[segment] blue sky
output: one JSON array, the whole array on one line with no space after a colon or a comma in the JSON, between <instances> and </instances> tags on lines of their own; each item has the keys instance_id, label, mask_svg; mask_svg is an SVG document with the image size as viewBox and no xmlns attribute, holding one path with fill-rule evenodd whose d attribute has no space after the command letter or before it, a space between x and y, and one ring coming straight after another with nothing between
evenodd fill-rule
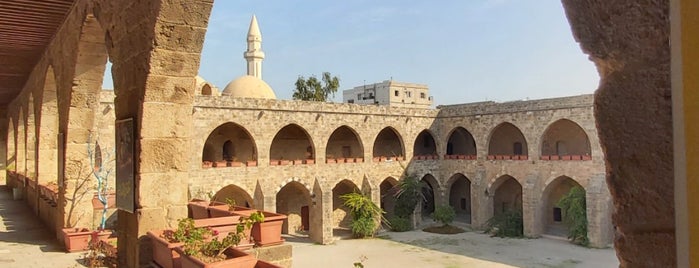
<instances>
[{"instance_id":1,"label":"blue sky","mask_svg":"<svg viewBox=\"0 0 699 268\"><path fill-rule=\"evenodd\" d=\"M394 0L374 1L364 0L342 1L293 0L259 1L240 1L218 0L214 5L206 35L199 74L222 89L232 80L246 72L246 66L242 55L246 47L246 35L252 13L257 15L263 37L262 47L267 56L263 64L263 77L280 99L290 99L297 76L319 75L327 70L341 79L341 89L392 79L399 81L428 84L437 105L472 102L488 100L501 101L555 97L593 93L597 87L599 79L593 63L589 61L573 38L561 4L559 0L470 0L414 1ZM334 100L342 101L339 91Z\"/></svg>"}]
</instances>

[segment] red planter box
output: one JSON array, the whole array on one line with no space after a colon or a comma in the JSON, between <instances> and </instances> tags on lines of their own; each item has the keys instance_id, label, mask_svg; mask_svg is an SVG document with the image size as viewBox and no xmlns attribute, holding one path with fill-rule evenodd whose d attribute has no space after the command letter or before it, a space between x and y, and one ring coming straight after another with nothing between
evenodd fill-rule
<instances>
[{"instance_id":1,"label":"red planter box","mask_svg":"<svg viewBox=\"0 0 699 268\"><path fill-rule=\"evenodd\" d=\"M208 211L209 203L208 201L207 201L195 199L189 202L188 203L189 217L193 219L202 219L209 218L210 216Z\"/></svg>"},{"instance_id":2,"label":"red planter box","mask_svg":"<svg viewBox=\"0 0 699 268\"><path fill-rule=\"evenodd\" d=\"M279 160L270 160L270 166L275 166L279 165Z\"/></svg>"},{"instance_id":3,"label":"red planter box","mask_svg":"<svg viewBox=\"0 0 699 268\"><path fill-rule=\"evenodd\" d=\"M355 158L355 163L363 163L364 162L364 158Z\"/></svg>"},{"instance_id":4,"label":"red planter box","mask_svg":"<svg viewBox=\"0 0 699 268\"><path fill-rule=\"evenodd\" d=\"M582 156L580 155L572 155L571 158L571 160L582 160Z\"/></svg>"},{"instance_id":5,"label":"red planter box","mask_svg":"<svg viewBox=\"0 0 699 268\"><path fill-rule=\"evenodd\" d=\"M560 157L562 158L560 159L567 161L572 159L573 158L569 155L565 155Z\"/></svg>"},{"instance_id":6,"label":"red planter box","mask_svg":"<svg viewBox=\"0 0 699 268\"><path fill-rule=\"evenodd\" d=\"M257 161L246 161L246 165L249 167L252 167L257 166Z\"/></svg>"},{"instance_id":7,"label":"red planter box","mask_svg":"<svg viewBox=\"0 0 699 268\"><path fill-rule=\"evenodd\" d=\"M542 160L550 160L550 156L548 155L543 155L539 158Z\"/></svg>"},{"instance_id":8,"label":"red planter box","mask_svg":"<svg viewBox=\"0 0 699 268\"><path fill-rule=\"evenodd\" d=\"M87 250L92 239L92 233L98 231L92 231L86 228L65 228L61 231L63 236L65 247L68 252L74 252ZM108 230L102 230L104 231L99 231L98 238L103 238L105 239L110 236L112 232ZM93 241L96 243L99 241Z\"/></svg>"},{"instance_id":9,"label":"red planter box","mask_svg":"<svg viewBox=\"0 0 699 268\"><path fill-rule=\"evenodd\" d=\"M203 161L202 163L202 167L205 168L209 168L213 167L213 162L209 161Z\"/></svg>"},{"instance_id":10,"label":"red planter box","mask_svg":"<svg viewBox=\"0 0 699 268\"><path fill-rule=\"evenodd\" d=\"M175 249L181 256L181 268L223 268L227 267L246 268L254 268L257 262L257 261L253 256L246 253L240 250L233 248L229 248L223 253L227 256L226 260L213 263L205 263L195 257L191 256L185 255L183 250L179 247Z\"/></svg>"},{"instance_id":11,"label":"red planter box","mask_svg":"<svg viewBox=\"0 0 699 268\"><path fill-rule=\"evenodd\" d=\"M283 243L284 241L281 237L282 226L283 222L287 219L286 215L262 211L265 217L264 222L260 223L255 223L252 229L252 233L251 234L256 244L260 246L266 246L277 245Z\"/></svg>"},{"instance_id":12,"label":"red planter box","mask_svg":"<svg viewBox=\"0 0 699 268\"><path fill-rule=\"evenodd\" d=\"M181 268L180 255L174 248L181 247L185 244L181 242L170 243L165 239L161 237L165 232L173 232L170 230L160 230L158 231L148 231L147 236L151 239L152 243L152 247L153 261L161 267L166 268Z\"/></svg>"},{"instance_id":13,"label":"red planter box","mask_svg":"<svg viewBox=\"0 0 699 268\"><path fill-rule=\"evenodd\" d=\"M560 160L560 157L557 155L551 155L550 158L550 160Z\"/></svg>"},{"instance_id":14,"label":"red planter box","mask_svg":"<svg viewBox=\"0 0 699 268\"><path fill-rule=\"evenodd\" d=\"M591 156L587 155L583 155L582 158L582 160L591 160L592 159Z\"/></svg>"}]
</instances>

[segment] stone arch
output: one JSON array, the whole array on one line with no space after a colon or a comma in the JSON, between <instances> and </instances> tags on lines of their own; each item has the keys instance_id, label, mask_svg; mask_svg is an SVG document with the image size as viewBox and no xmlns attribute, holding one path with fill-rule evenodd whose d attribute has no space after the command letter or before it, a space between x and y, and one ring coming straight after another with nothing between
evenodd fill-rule
<instances>
[{"instance_id":1,"label":"stone arch","mask_svg":"<svg viewBox=\"0 0 699 268\"><path fill-rule=\"evenodd\" d=\"M541 212L541 218L543 233L551 235L566 237L568 233L568 229L563 222L564 213L557 205L558 201L574 187L580 187L584 189L582 185L570 177L566 176L559 176L554 179L545 185L543 192L542 190Z\"/></svg>"},{"instance_id":2,"label":"stone arch","mask_svg":"<svg viewBox=\"0 0 699 268\"><path fill-rule=\"evenodd\" d=\"M488 155L528 155L528 149L526 140L520 129L511 123L507 122L504 122L495 127L491 132L488 142Z\"/></svg>"},{"instance_id":3,"label":"stone arch","mask_svg":"<svg viewBox=\"0 0 699 268\"><path fill-rule=\"evenodd\" d=\"M338 227L343 228L349 228L352 220L349 208L344 205L344 201L340 198L342 195L354 192L360 192L360 190L356 184L350 180L344 179L346 180L342 180L335 185L332 190L333 200L333 227L336 228Z\"/></svg>"},{"instance_id":4,"label":"stone arch","mask_svg":"<svg viewBox=\"0 0 699 268\"><path fill-rule=\"evenodd\" d=\"M213 196L212 201L226 202L229 198L236 201L234 202L237 206L250 208L254 207L254 200L250 194L242 188L234 184L230 184L217 191L215 195Z\"/></svg>"},{"instance_id":5,"label":"stone arch","mask_svg":"<svg viewBox=\"0 0 699 268\"><path fill-rule=\"evenodd\" d=\"M356 159L360 158L363 159L364 155L364 148L361 140L355 130L345 125L338 127L330 136L326 148L326 159Z\"/></svg>"},{"instance_id":6,"label":"stone arch","mask_svg":"<svg viewBox=\"0 0 699 268\"><path fill-rule=\"evenodd\" d=\"M450 132L449 136L447 143L446 151L446 155L460 155L477 156L477 149L475 140L473 136L469 131L462 127L456 127Z\"/></svg>"},{"instance_id":7,"label":"stone arch","mask_svg":"<svg viewBox=\"0 0 699 268\"><path fill-rule=\"evenodd\" d=\"M310 223L311 213L315 213L309 208L312 204L310 185L294 180L289 182L279 189L276 194L276 208L277 212L289 216L282 226L282 232L286 234L291 234L299 232L308 232L311 228Z\"/></svg>"},{"instance_id":8,"label":"stone arch","mask_svg":"<svg viewBox=\"0 0 699 268\"><path fill-rule=\"evenodd\" d=\"M257 161L257 146L255 141L249 132L242 126L232 122L227 122L218 126L210 132L204 144L202 155L202 161L207 161L214 162L221 161L236 162Z\"/></svg>"},{"instance_id":9,"label":"stone arch","mask_svg":"<svg viewBox=\"0 0 699 268\"><path fill-rule=\"evenodd\" d=\"M424 182L424 186L422 192L424 198L421 202L422 212L423 217L430 216L434 211L436 206L437 194L439 191L439 182L434 176L430 174L426 174L421 178L421 182Z\"/></svg>"},{"instance_id":10,"label":"stone arch","mask_svg":"<svg viewBox=\"0 0 699 268\"><path fill-rule=\"evenodd\" d=\"M289 124L280 129L273 138L270 149L270 161L285 160L315 160L315 148L311 137L305 129L296 124Z\"/></svg>"},{"instance_id":11,"label":"stone arch","mask_svg":"<svg viewBox=\"0 0 699 268\"><path fill-rule=\"evenodd\" d=\"M562 156L567 155L591 156L591 147L589 139L583 128L578 124L568 119L559 119L548 126L542 136L541 141L541 156L554 155Z\"/></svg>"},{"instance_id":12,"label":"stone arch","mask_svg":"<svg viewBox=\"0 0 699 268\"><path fill-rule=\"evenodd\" d=\"M7 136L7 151L6 166L8 171L17 172L17 165L16 161L17 157L17 140L15 120L13 117L9 117Z\"/></svg>"},{"instance_id":13,"label":"stone arch","mask_svg":"<svg viewBox=\"0 0 699 268\"><path fill-rule=\"evenodd\" d=\"M448 197L449 205L453 208L457 215L456 220L465 222L470 224L471 222L472 209L471 194L471 181L464 175L460 173L455 173L449 180L449 195Z\"/></svg>"},{"instance_id":14,"label":"stone arch","mask_svg":"<svg viewBox=\"0 0 699 268\"><path fill-rule=\"evenodd\" d=\"M26 127L26 156L25 154L26 160L26 172L25 176L35 182L37 178L36 170L37 166L37 153L36 116L36 112L34 102L34 98L33 93L29 93L29 100L27 104Z\"/></svg>"},{"instance_id":15,"label":"stone arch","mask_svg":"<svg viewBox=\"0 0 699 268\"><path fill-rule=\"evenodd\" d=\"M44 82L40 112L38 142L38 177L42 183L58 183L58 137L59 127L57 91L55 76L53 68L50 64L47 69Z\"/></svg>"},{"instance_id":16,"label":"stone arch","mask_svg":"<svg viewBox=\"0 0 699 268\"><path fill-rule=\"evenodd\" d=\"M396 200L395 196L398 190L397 186L399 181L392 177L386 177L380 184L380 207L386 212L385 217L389 218L394 215L395 204L395 200Z\"/></svg>"},{"instance_id":17,"label":"stone arch","mask_svg":"<svg viewBox=\"0 0 699 268\"><path fill-rule=\"evenodd\" d=\"M405 151L402 138L398 132L392 127L384 127L377 135L374 141L373 148L373 158L382 157L401 157L405 155Z\"/></svg>"},{"instance_id":18,"label":"stone arch","mask_svg":"<svg viewBox=\"0 0 699 268\"><path fill-rule=\"evenodd\" d=\"M522 192L522 185L513 177L509 175L502 175L493 182L489 188L489 192L493 193L493 211L494 215L498 215L507 211L523 211Z\"/></svg>"},{"instance_id":19,"label":"stone arch","mask_svg":"<svg viewBox=\"0 0 699 268\"><path fill-rule=\"evenodd\" d=\"M413 156L432 156L437 155L437 146L435 141L434 136L429 130L425 129L418 134L415 140L413 150Z\"/></svg>"},{"instance_id":20,"label":"stone arch","mask_svg":"<svg viewBox=\"0 0 699 268\"><path fill-rule=\"evenodd\" d=\"M204 83L204 84L201 88L201 95L204 95L209 96L213 95L213 91L211 85L208 83Z\"/></svg>"}]
</instances>

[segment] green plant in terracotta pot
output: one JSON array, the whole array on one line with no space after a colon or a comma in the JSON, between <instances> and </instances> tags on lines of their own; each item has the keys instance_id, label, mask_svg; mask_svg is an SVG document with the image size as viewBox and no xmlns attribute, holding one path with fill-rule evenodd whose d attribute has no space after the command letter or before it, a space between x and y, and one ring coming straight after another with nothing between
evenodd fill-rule
<instances>
[{"instance_id":1,"label":"green plant in terracotta pot","mask_svg":"<svg viewBox=\"0 0 699 268\"><path fill-rule=\"evenodd\" d=\"M182 246L188 241L200 241L211 235L211 231L207 228L202 228L196 227L193 219L187 218L178 220L178 228L175 230L150 231L146 234L152 239L153 259L159 266L166 268L176 268L180 267L180 255L174 249Z\"/></svg>"}]
</instances>

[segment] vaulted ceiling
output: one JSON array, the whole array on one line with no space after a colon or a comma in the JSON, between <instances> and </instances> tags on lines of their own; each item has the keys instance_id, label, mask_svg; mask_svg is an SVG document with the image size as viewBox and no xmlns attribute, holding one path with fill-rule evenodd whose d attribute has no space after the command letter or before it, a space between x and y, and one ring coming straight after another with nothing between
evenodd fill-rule
<instances>
[{"instance_id":1,"label":"vaulted ceiling","mask_svg":"<svg viewBox=\"0 0 699 268\"><path fill-rule=\"evenodd\" d=\"M75 0L0 0L0 107L5 106L17 96L26 82L33 68L44 52L47 46L65 19Z\"/></svg>"}]
</instances>

